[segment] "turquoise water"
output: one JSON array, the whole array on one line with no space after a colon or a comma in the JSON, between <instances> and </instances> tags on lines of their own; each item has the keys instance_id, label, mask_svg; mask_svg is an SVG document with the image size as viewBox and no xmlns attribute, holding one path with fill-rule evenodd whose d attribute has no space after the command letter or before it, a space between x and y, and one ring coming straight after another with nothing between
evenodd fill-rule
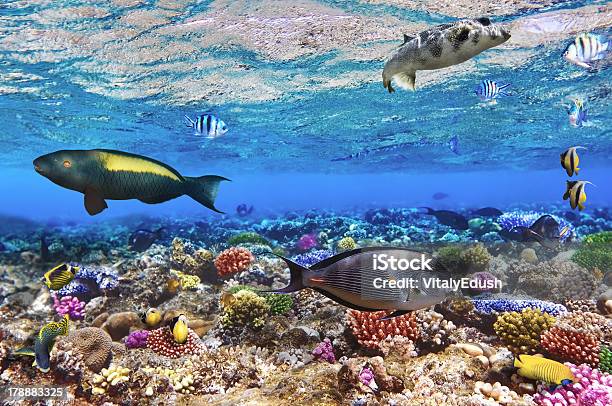
<instances>
[{"instance_id":1,"label":"turquoise water","mask_svg":"<svg viewBox=\"0 0 612 406\"><path fill-rule=\"evenodd\" d=\"M451 6L446 16L433 6L401 7L392 1L306 2L284 7L278 2L248 3L185 1L143 2L9 1L0 6L0 119L3 123L0 150L3 183L9 191L2 203L1 211L35 217L65 215L85 217L80 196L61 189L34 173L31 162L37 156L59 149L111 148L146 155L168 163L186 175L220 174L234 181L222 186L218 206L230 213L239 202L253 204L262 209L287 209L422 205L431 202L430 195L441 190L451 197L442 202L445 207L560 203L566 180L557 158L570 145L584 145L581 177L600 186L589 190L588 207L609 205L611 193L608 187L612 144L610 129L610 70L588 71L565 62L560 54L578 31L607 32L611 15L602 2L556 2L553 6L537 9L509 6L491 17L512 27L513 39L463 64L439 71L417 73L417 92L386 93L379 78L386 57L400 42L401 33L414 33L430 24L452 21L458 12ZM144 211L204 213L196 202L185 198L151 207L132 202L114 202L102 216ZM227 123L231 131L213 141L196 135L185 126L183 116L213 112ZM483 78L512 83L510 96L493 105L481 103L472 91ZM573 96L587 99L590 120L585 127L571 128L565 107ZM407 142L404 148L346 161L333 160L363 151ZM451 136L459 137L459 156L444 145Z\"/></svg>"}]
</instances>

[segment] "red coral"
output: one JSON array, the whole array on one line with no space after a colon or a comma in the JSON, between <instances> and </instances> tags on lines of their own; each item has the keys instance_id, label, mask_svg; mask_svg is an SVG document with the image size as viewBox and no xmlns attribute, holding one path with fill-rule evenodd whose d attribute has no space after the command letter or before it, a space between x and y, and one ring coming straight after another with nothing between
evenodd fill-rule
<instances>
[{"instance_id":1,"label":"red coral","mask_svg":"<svg viewBox=\"0 0 612 406\"><path fill-rule=\"evenodd\" d=\"M596 335L583 332L571 331L555 326L541 335L541 346L551 353L560 356L563 360L567 360L578 364L587 363L595 367L599 364L599 339Z\"/></svg>"},{"instance_id":2,"label":"red coral","mask_svg":"<svg viewBox=\"0 0 612 406\"><path fill-rule=\"evenodd\" d=\"M226 250L225 250L218 255L214 262L214 264L220 277L231 275L243 271L249 267L254 260L254 257L248 249L240 247L232 247Z\"/></svg>"},{"instance_id":3,"label":"red coral","mask_svg":"<svg viewBox=\"0 0 612 406\"><path fill-rule=\"evenodd\" d=\"M415 314L413 312L387 320L379 320L391 313L386 311L368 312L363 312L351 309L347 311L347 320L353 334L359 343L366 348L375 349L380 349L380 342L389 336L401 336L406 337L415 342L419 336L419 330L417 326Z\"/></svg>"},{"instance_id":4,"label":"red coral","mask_svg":"<svg viewBox=\"0 0 612 406\"><path fill-rule=\"evenodd\" d=\"M190 355L199 354L205 350L205 346L201 341L199 337L193 330L189 329L187 341L183 344L177 343L168 327L163 327L150 331L150 332L147 338L147 347L159 354L165 356L172 358L178 358L184 355Z\"/></svg>"}]
</instances>

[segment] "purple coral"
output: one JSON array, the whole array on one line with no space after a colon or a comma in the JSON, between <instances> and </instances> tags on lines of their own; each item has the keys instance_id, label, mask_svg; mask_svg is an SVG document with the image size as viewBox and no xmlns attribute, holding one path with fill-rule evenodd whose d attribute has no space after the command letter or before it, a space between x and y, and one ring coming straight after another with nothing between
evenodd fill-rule
<instances>
[{"instance_id":1,"label":"purple coral","mask_svg":"<svg viewBox=\"0 0 612 406\"><path fill-rule=\"evenodd\" d=\"M477 312L485 314L490 314L494 312L508 312L515 311L519 312L527 308L534 308L550 314L554 316L567 312L567 308L560 304L539 300L498 299L474 299L472 301Z\"/></svg>"},{"instance_id":2,"label":"purple coral","mask_svg":"<svg viewBox=\"0 0 612 406\"><path fill-rule=\"evenodd\" d=\"M297 244L297 248L302 251L307 251L311 249L316 247L318 244L317 238L315 234L305 234L298 240Z\"/></svg>"},{"instance_id":3,"label":"purple coral","mask_svg":"<svg viewBox=\"0 0 612 406\"><path fill-rule=\"evenodd\" d=\"M147 339L149 335L149 330L138 330L130 333L124 340L125 345L129 349L139 348L143 348L147 346Z\"/></svg>"},{"instance_id":4,"label":"purple coral","mask_svg":"<svg viewBox=\"0 0 612 406\"><path fill-rule=\"evenodd\" d=\"M359 378L360 382L369 387L371 386L371 385L374 381L374 374L372 370L368 366L364 366L366 367L363 367L359 374Z\"/></svg>"},{"instance_id":5,"label":"purple coral","mask_svg":"<svg viewBox=\"0 0 612 406\"><path fill-rule=\"evenodd\" d=\"M53 294L53 306L57 314L61 316L68 314L71 320L76 320L83 319L85 315L85 310L86 302L80 301L77 297L69 296L65 296L58 299L57 295Z\"/></svg>"},{"instance_id":6,"label":"purple coral","mask_svg":"<svg viewBox=\"0 0 612 406\"><path fill-rule=\"evenodd\" d=\"M312 353L315 357L315 358L323 361L327 361L329 363L335 363L336 359L333 351L333 347L330 339L326 338L320 343L319 343Z\"/></svg>"},{"instance_id":7,"label":"purple coral","mask_svg":"<svg viewBox=\"0 0 612 406\"><path fill-rule=\"evenodd\" d=\"M565 406L572 405L595 406L603 406L612 405L612 374L603 373L584 364L577 366L570 363L566 363L570 368L575 377L578 382L572 384L563 386L551 391L544 390L534 395L534 399L538 405L545 406Z\"/></svg>"}]
</instances>

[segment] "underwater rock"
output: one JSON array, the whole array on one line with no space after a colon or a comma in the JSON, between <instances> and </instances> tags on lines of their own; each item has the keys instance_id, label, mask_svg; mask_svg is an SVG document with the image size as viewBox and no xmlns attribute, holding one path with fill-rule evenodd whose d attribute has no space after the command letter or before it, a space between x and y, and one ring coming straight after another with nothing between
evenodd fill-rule
<instances>
[{"instance_id":1,"label":"underwater rock","mask_svg":"<svg viewBox=\"0 0 612 406\"><path fill-rule=\"evenodd\" d=\"M604 315L608 315L612 314L612 289L609 289L604 292L598 297L596 305L598 310Z\"/></svg>"},{"instance_id":2,"label":"underwater rock","mask_svg":"<svg viewBox=\"0 0 612 406\"><path fill-rule=\"evenodd\" d=\"M109 334L113 341L119 341L128 335L132 330L141 329L144 327L138 314L134 312L123 312L119 313L115 313L108 316L101 326L102 329Z\"/></svg>"}]
</instances>

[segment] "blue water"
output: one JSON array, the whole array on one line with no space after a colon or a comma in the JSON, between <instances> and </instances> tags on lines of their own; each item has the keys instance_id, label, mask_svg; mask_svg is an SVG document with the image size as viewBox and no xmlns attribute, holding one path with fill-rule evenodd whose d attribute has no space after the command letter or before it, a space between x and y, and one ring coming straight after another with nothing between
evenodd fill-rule
<instances>
[{"instance_id":1,"label":"blue water","mask_svg":"<svg viewBox=\"0 0 612 406\"><path fill-rule=\"evenodd\" d=\"M246 36L250 34L246 18L288 18L291 25L305 12L266 3L261 12L244 2L244 7L205 1L169 2L164 9L149 2L121 8L101 1L11 2L0 4L0 163L3 192L0 212L34 218L87 218L80 194L59 188L31 170L34 157L60 149L110 148L146 155L168 163L187 176L218 174L234 180L222 185L217 207L232 213L238 203L254 204L260 213L314 208L335 209L432 205L442 208L561 204L566 177L557 157L569 146L582 145L580 178L597 184L588 189L587 209L610 206L611 112L611 69L589 72L564 61L560 55L576 33L570 29L532 44L512 41L433 77L417 72L417 92L385 93L380 77L386 53L379 51L400 43L401 28L395 39L385 32L367 41L358 30L355 48L339 40L340 34L322 34L317 46L296 46L279 44L283 55L274 55L274 31L260 33L259 44L245 43L239 32L243 23ZM344 14L363 24L384 27L396 22L427 25L454 20L453 16L381 3L324 1L306 9L309 16ZM136 213L210 215L195 202L186 197L151 207L138 202L109 202L110 208L97 218ZM211 112L222 118L231 129L224 137L212 140L197 136L185 126L183 116ZM518 9L492 19L515 25L534 16L569 11L594 12L592 8L605 2L566 2L538 10ZM511 83L511 95L492 106L481 103L473 93L475 85L485 78ZM578 129L569 126L566 107L572 96L588 100L589 124ZM352 153L402 143L415 143L401 151L370 155L363 159L332 161ZM588 29L607 34L612 17L602 27L595 17L579 20ZM452 136L459 137L459 156L443 145ZM183 24L207 20L205 27L185 34ZM431 194L442 191L451 196L443 201L431 201ZM225 29L224 23L239 24L233 29Z\"/></svg>"}]
</instances>

